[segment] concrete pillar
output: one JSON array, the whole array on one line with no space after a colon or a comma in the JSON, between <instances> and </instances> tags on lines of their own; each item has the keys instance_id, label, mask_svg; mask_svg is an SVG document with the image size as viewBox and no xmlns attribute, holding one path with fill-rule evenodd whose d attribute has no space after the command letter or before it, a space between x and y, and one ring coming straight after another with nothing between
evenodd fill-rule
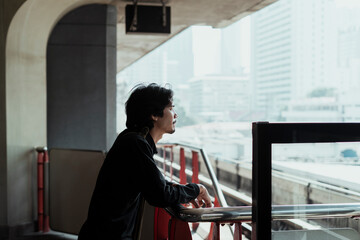
<instances>
[{"instance_id":1,"label":"concrete pillar","mask_svg":"<svg viewBox=\"0 0 360 240\"><path fill-rule=\"evenodd\" d=\"M84 6L73 10L62 18L55 27L49 39L47 51L47 139L49 148L63 148L97 150L109 150L116 136L116 10L115 6L94 4Z\"/></svg>"},{"instance_id":2,"label":"concrete pillar","mask_svg":"<svg viewBox=\"0 0 360 240\"><path fill-rule=\"evenodd\" d=\"M12 239L21 233L34 230L34 221L37 217L36 212L36 156L34 147L47 145L46 94L46 48L50 33L60 18L73 9L89 3L96 3L109 4L112 0L2 0L0 6L0 239ZM106 106L110 109L114 108L115 99L112 104ZM114 121L116 119L107 119L108 123ZM112 85L107 83L107 88ZM107 64L115 64L115 61Z\"/></svg>"},{"instance_id":3,"label":"concrete pillar","mask_svg":"<svg viewBox=\"0 0 360 240\"><path fill-rule=\"evenodd\" d=\"M12 219L11 215L16 215L24 219L24 214L18 213L32 204L31 198L25 203L24 203L15 210L11 208L12 204L23 200L22 196L13 194L12 189L16 188L18 183L24 184L24 175L17 175L18 178L18 182L11 185L12 178L9 176L8 172L13 163L8 163L8 156L14 156L14 144L7 144L10 142L8 135L12 133L8 129L11 125L7 112L15 110L9 103L8 96L14 94L8 90L10 85L6 83L6 65L7 61L5 51L6 53L6 40L10 24L16 12L25 1L26 0L18 0L14 1L10 0L2 0L0 6L0 240L4 237L8 238L13 235L15 231L29 227L31 224L27 221L19 227L11 223ZM14 168L13 171L16 175L18 172L19 168ZM18 200L13 201L12 196L15 196ZM27 194L30 192L26 190L22 193ZM23 155L29 156L28 151ZM30 213L27 210L25 214ZM15 109L19 112L19 108ZM16 155L15 157L15 163L16 161Z\"/></svg>"}]
</instances>

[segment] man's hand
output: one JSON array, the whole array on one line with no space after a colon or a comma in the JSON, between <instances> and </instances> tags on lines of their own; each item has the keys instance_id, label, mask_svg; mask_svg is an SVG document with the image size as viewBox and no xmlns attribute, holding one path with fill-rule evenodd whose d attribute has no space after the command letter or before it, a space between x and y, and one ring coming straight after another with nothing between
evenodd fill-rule
<instances>
[{"instance_id":1,"label":"man's hand","mask_svg":"<svg viewBox=\"0 0 360 240\"><path fill-rule=\"evenodd\" d=\"M196 199L192 200L191 203L193 203L196 208L202 207L205 204L206 207L212 207L212 205L210 197L207 190L202 184L198 184L200 190L199 194Z\"/></svg>"}]
</instances>

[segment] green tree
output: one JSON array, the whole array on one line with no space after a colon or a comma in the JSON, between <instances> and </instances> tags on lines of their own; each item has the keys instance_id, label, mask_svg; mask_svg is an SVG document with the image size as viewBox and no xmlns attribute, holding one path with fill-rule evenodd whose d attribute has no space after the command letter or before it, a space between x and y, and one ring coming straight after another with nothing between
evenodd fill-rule
<instances>
[{"instance_id":1,"label":"green tree","mask_svg":"<svg viewBox=\"0 0 360 240\"><path fill-rule=\"evenodd\" d=\"M312 98L325 97L334 97L336 95L335 90L334 88L319 88L315 89L308 94L308 97Z\"/></svg>"}]
</instances>

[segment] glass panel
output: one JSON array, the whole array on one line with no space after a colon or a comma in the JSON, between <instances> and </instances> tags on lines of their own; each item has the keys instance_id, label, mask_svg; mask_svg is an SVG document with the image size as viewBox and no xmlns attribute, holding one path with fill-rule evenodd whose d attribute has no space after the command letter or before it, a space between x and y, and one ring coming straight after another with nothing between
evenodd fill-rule
<instances>
[{"instance_id":1,"label":"glass panel","mask_svg":"<svg viewBox=\"0 0 360 240\"><path fill-rule=\"evenodd\" d=\"M360 151L360 143L309 143L307 144L274 144L272 148L272 205L293 205L292 210L291 219L272 222L273 235L272 239L297 239L301 240L314 239L360 239L360 228L359 221L346 217L329 218L337 212L335 206L329 208L322 212L316 219L303 213L307 203L315 207L321 204L360 203L360 167L358 152ZM273 210L273 217L276 215Z\"/></svg>"}]
</instances>

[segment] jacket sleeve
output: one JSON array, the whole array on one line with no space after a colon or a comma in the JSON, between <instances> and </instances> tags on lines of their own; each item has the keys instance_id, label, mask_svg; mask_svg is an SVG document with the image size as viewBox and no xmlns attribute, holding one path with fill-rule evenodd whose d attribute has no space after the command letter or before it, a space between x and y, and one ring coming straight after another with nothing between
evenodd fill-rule
<instances>
[{"instance_id":1,"label":"jacket sleeve","mask_svg":"<svg viewBox=\"0 0 360 240\"><path fill-rule=\"evenodd\" d=\"M152 156L152 151L147 143L141 139L137 139L137 143L133 146L137 156L136 157L137 162L139 171L138 172L140 181L138 182L138 186L142 194L147 201L152 205L160 207L166 207L174 205L181 203L187 203L192 200L196 198L199 194L200 190L197 184L192 183L185 185L174 184L170 182L166 181L162 174L157 167L154 160Z\"/></svg>"}]
</instances>

